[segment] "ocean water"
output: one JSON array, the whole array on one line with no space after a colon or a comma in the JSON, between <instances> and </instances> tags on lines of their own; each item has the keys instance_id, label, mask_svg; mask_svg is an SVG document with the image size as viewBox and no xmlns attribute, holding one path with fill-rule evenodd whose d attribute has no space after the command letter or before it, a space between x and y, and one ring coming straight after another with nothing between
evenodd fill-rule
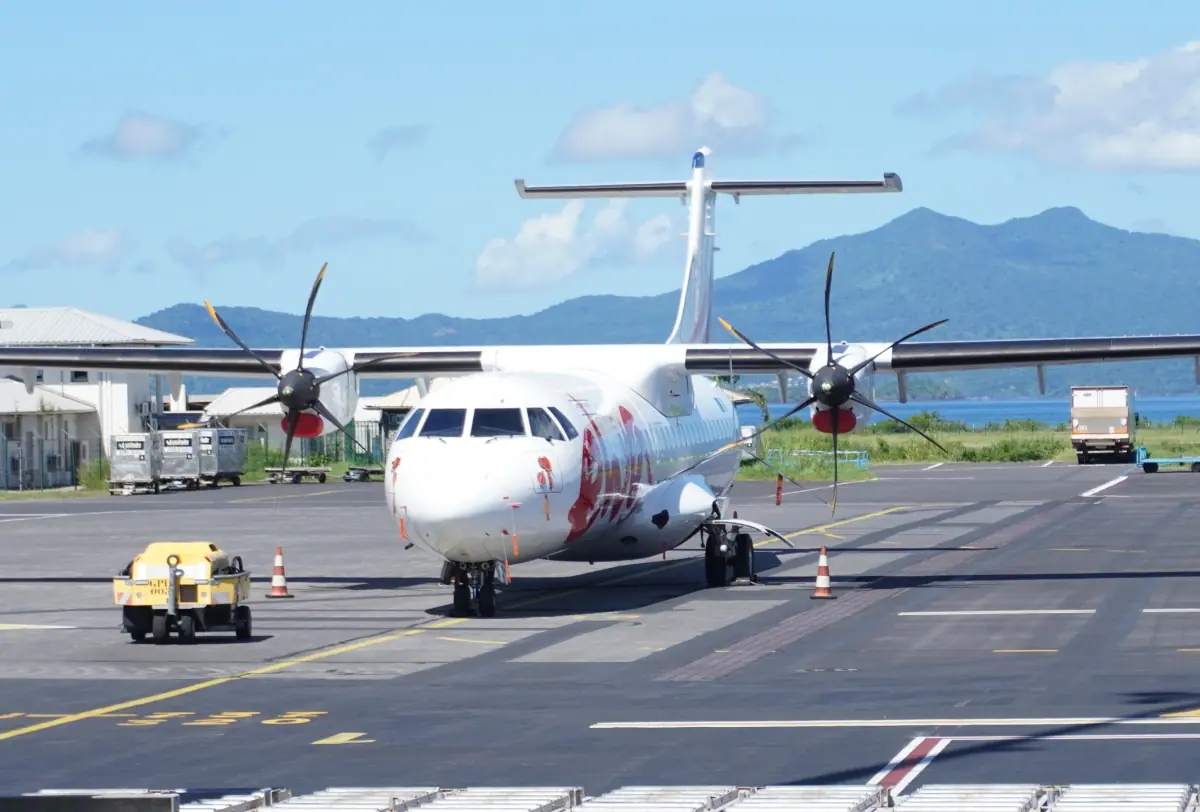
<instances>
[{"instance_id":1,"label":"ocean water","mask_svg":"<svg viewBox=\"0 0 1200 812\"><path fill-rule=\"evenodd\" d=\"M1064 397L1047 397L1034 399L1010 400L978 400L910 402L879 401L879 405L901 418L908 419L919 412L934 411L947 420L962 421L974 427L982 427L989 423L1023 419L1034 420L1054 426L1069 421L1069 400ZM1134 398L1135 412L1154 423L1167 422L1182 414L1200 419L1200 396L1143 396ZM762 423L762 411L754 404L743 404L738 407L744 425L758 425ZM770 403L767 408L772 419L782 416L797 404ZM808 417L808 408L796 415ZM887 419L878 414L876 420Z\"/></svg>"}]
</instances>

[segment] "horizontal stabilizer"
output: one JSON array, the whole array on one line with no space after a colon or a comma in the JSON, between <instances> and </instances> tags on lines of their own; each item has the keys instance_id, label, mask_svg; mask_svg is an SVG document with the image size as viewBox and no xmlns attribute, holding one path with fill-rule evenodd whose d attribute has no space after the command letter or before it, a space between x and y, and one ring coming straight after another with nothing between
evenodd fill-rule
<instances>
[{"instance_id":1,"label":"horizontal stabilizer","mask_svg":"<svg viewBox=\"0 0 1200 812\"><path fill-rule=\"evenodd\" d=\"M714 192L735 195L828 194L873 193L896 193L904 191L902 181L897 173L884 173L882 181L711 181L711 187Z\"/></svg>"},{"instance_id":2,"label":"horizontal stabilizer","mask_svg":"<svg viewBox=\"0 0 1200 812\"><path fill-rule=\"evenodd\" d=\"M523 179L519 179L514 182L521 198L602 198L625 197L675 197L688 193L688 184L684 181L575 185L528 187Z\"/></svg>"}]
</instances>

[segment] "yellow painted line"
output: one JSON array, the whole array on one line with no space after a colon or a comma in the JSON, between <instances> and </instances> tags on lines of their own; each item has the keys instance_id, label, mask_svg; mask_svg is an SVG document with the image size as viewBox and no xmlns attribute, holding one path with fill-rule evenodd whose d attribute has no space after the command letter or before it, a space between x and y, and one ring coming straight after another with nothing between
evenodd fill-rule
<instances>
[{"instance_id":1,"label":"yellow painted line","mask_svg":"<svg viewBox=\"0 0 1200 812\"><path fill-rule=\"evenodd\" d=\"M8 713L6 714L0 714L0 720L15 718L22 716L24 714L18 713Z\"/></svg>"},{"instance_id":2,"label":"yellow painted line","mask_svg":"<svg viewBox=\"0 0 1200 812\"><path fill-rule=\"evenodd\" d=\"M1174 712L1170 713L1160 714L1161 717L1195 717L1200 716L1200 708L1186 711Z\"/></svg>"},{"instance_id":3,"label":"yellow painted line","mask_svg":"<svg viewBox=\"0 0 1200 812\"><path fill-rule=\"evenodd\" d=\"M480 640L474 639L444 636L440 636L436 639L445 641L492 645L504 645L505 641Z\"/></svg>"},{"instance_id":4,"label":"yellow painted line","mask_svg":"<svg viewBox=\"0 0 1200 812\"><path fill-rule=\"evenodd\" d=\"M1189 653L1200 652L1200 648L1180 648L1177 652L1185 653Z\"/></svg>"},{"instance_id":5,"label":"yellow painted line","mask_svg":"<svg viewBox=\"0 0 1200 812\"><path fill-rule=\"evenodd\" d=\"M362 739L367 734L359 732L348 732L346 733L341 733L315 741L311 744L320 745L372 743L376 740Z\"/></svg>"},{"instance_id":6,"label":"yellow painted line","mask_svg":"<svg viewBox=\"0 0 1200 812\"><path fill-rule=\"evenodd\" d=\"M825 535L832 535L826 532L833 528L890 514L899 511L911 509L916 506L898 506L818 526L807 528L782 535L789 540L798 536L813 533ZM775 538L769 538L754 544L755 548L776 542Z\"/></svg>"},{"instance_id":7,"label":"yellow painted line","mask_svg":"<svg viewBox=\"0 0 1200 812\"><path fill-rule=\"evenodd\" d=\"M212 679L153 695L64 716L13 730L0 732L0 741L10 739L86 719L100 718L116 712L157 703L250 677L266 675L302 664L319 660L422 633L425 629L417 628L366 639L353 643L275 663L231 676Z\"/></svg>"},{"instance_id":8,"label":"yellow painted line","mask_svg":"<svg viewBox=\"0 0 1200 812\"><path fill-rule=\"evenodd\" d=\"M993 651L993 653L1057 653L1058 649L998 649Z\"/></svg>"},{"instance_id":9,"label":"yellow painted line","mask_svg":"<svg viewBox=\"0 0 1200 812\"><path fill-rule=\"evenodd\" d=\"M438 629L460 624L470 619L471 618L455 618L439 621L431 624L426 628L434 629Z\"/></svg>"},{"instance_id":10,"label":"yellow painted line","mask_svg":"<svg viewBox=\"0 0 1200 812\"><path fill-rule=\"evenodd\" d=\"M253 502L270 501L278 499L288 499L303 498L338 493L338 490L323 491L294 494L279 495L238 499L229 501L232 503L246 503Z\"/></svg>"}]
</instances>

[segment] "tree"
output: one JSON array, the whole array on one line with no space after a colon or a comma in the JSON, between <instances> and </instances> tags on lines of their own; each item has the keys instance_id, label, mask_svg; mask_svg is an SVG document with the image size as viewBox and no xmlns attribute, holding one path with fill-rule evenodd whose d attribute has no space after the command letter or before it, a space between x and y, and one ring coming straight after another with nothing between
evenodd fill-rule
<instances>
[{"instance_id":1,"label":"tree","mask_svg":"<svg viewBox=\"0 0 1200 812\"><path fill-rule=\"evenodd\" d=\"M736 375L721 375L719 376L713 376L713 380L723 387L737 391L751 399L761 410L763 417L763 422L769 422L770 418L766 397L762 391L752 388L741 390L735 389L740 381L740 376Z\"/></svg>"}]
</instances>

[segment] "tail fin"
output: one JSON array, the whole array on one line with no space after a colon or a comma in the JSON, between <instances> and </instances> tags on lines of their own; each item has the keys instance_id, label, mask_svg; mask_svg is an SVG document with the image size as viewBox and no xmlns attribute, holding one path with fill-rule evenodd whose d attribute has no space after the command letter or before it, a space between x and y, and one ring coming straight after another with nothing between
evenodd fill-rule
<instances>
[{"instance_id":1,"label":"tail fin","mask_svg":"<svg viewBox=\"0 0 1200 812\"><path fill-rule=\"evenodd\" d=\"M706 163L711 150L702 146L692 157L692 177L686 181L529 187L520 178L514 182L520 197L535 199L558 198L679 197L689 206L689 223L685 272L676 319L666 343L709 343L714 280L715 195L729 193L737 204L744 195L867 193L897 193L903 190L901 179L896 173L885 173L882 181L712 181Z\"/></svg>"}]
</instances>

